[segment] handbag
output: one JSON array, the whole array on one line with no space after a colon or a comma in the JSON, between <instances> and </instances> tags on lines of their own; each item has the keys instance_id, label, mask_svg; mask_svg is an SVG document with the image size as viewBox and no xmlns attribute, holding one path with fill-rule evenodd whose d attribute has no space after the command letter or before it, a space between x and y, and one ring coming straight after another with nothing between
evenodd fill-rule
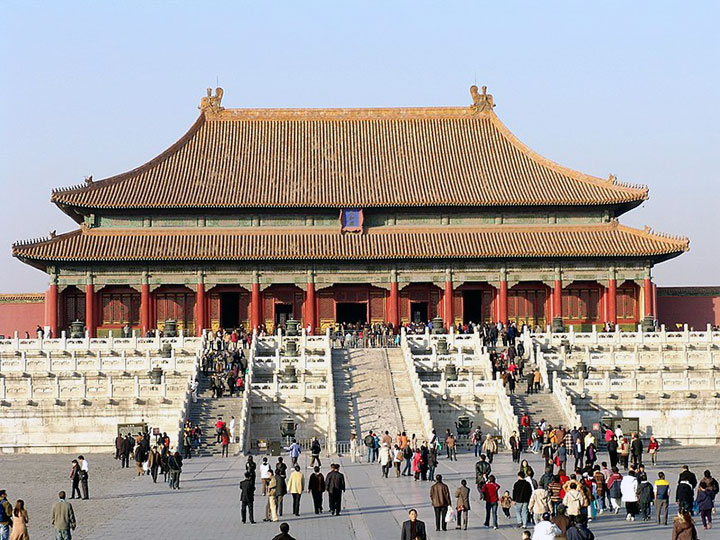
<instances>
[{"instance_id":1,"label":"handbag","mask_svg":"<svg viewBox=\"0 0 720 540\"><path fill-rule=\"evenodd\" d=\"M450 507L447 512L445 517L445 521L446 523L450 523L456 520L456 512L454 508Z\"/></svg>"}]
</instances>

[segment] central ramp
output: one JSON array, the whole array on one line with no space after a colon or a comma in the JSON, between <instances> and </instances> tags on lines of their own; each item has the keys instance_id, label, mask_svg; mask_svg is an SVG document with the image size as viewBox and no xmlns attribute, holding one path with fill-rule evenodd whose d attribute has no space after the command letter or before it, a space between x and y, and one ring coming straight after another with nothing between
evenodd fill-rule
<instances>
[{"instance_id":1,"label":"central ramp","mask_svg":"<svg viewBox=\"0 0 720 540\"><path fill-rule=\"evenodd\" d=\"M337 430L337 442L348 441L352 432L357 433L359 442L371 430L378 432L389 431L393 438L398 431L405 431L410 437L414 432L422 440L422 423L412 393L410 379L407 373L400 349L334 349L332 354Z\"/></svg>"}]
</instances>

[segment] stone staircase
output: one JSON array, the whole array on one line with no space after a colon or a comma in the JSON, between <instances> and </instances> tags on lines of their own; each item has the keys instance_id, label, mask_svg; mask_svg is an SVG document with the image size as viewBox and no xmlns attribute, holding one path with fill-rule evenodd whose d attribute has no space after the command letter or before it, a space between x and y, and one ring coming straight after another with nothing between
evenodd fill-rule
<instances>
[{"instance_id":1,"label":"stone staircase","mask_svg":"<svg viewBox=\"0 0 720 540\"><path fill-rule=\"evenodd\" d=\"M204 456L221 455L221 445L216 442L215 424L219 415L229 425L231 416L235 416L236 422L236 438L239 424L239 419L242 406L242 401L245 397L245 393L231 397L224 396L218 399L213 398L210 383L210 377L205 377L199 372L198 377L199 386L198 391L198 399L196 403L190 403L188 417L193 425L199 425L203 433L200 438L199 448L193 451L193 455ZM239 451L239 444L231 441L228 452L232 455Z\"/></svg>"},{"instance_id":2,"label":"stone staircase","mask_svg":"<svg viewBox=\"0 0 720 540\"><path fill-rule=\"evenodd\" d=\"M371 430L378 432L389 431L393 437L398 431L406 431L410 437L413 432L419 435L423 432L420 416L411 393L410 383L400 349L335 349L332 353L337 432L336 441L341 442L349 440L351 432L356 432L360 441Z\"/></svg>"},{"instance_id":3,"label":"stone staircase","mask_svg":"<svg viewBox=\"0 0 720 540\"><path fill-rule=\"evenodd\" d=\"M537 393L525 394L526 386L525 379L518 382L515 390L515 394L510 396L510 400L513 407L514 411L518 418L526 412L530 415L531 421L534 425L543 419L549 424L553 426L564 425L562 426L567 427L564 413L554 394L550 393L546 388ZM524 372L526 374L535 369L535 364L526 364Z\"/></svg>"},{"instance_id":4,"label":"stone staircase","mask_svg":"<svg viewBox=\"0 0 720 540\"><path fill-rule=\"evenodd\" d=\"M392 380L394 395L396 399L402 422L402 429L410 438L414 433L421 440L425 439L424 431L421 416L414 398L410 380L404 358L402 349L398 348L385 349L390 370Z\"/></svg>"}]
</instances>

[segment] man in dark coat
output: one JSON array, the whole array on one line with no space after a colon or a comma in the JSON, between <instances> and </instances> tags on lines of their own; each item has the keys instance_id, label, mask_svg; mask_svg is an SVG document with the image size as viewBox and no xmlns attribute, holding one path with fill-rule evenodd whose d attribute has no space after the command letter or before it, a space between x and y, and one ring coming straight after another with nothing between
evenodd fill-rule
<instances>
[{"instance_id":1,"label":"man in dark coat","mask_svg":"<svg viewBox=\"0 0 720 540\"><path fill-rule=\"evenodd\" d=\"M120 453L121 461L121 468L129 468L129 457L132 451L132 440L129 434L122 440Z\"/></svg>"},{"instance_id":2,"label":"man in dark coat","mask_svg":"<svg viewBox=\"0 0 720 540\"><path fill-rule=\"evenodd\" d=\"M240 482L239 489L240 487L241 515L242 523L246 523L246 518L249 514L249 520L251 524L255 523L253 507L254 499L255 486L252 480L250 472L244 472L244 480Z\"/></svg>"},{"instance_id":3,"label":"man in dark coat","mask_svg":"<svg viewBox=\"0 0 720 540\"><path fill-rule=\"evenodd\" d=\"M433 507L435 515L436 531L447 530L447 524L445 520L448 508L452 503L448 486L442 482L442 475L436 475L436 483L431 487L430 492L431 503Z\"/></svg>"},{"instance_id":4,"label":"man in dark coat","mask_svg":"<svg viewBox=\"0 0 720 540\"><path fill-rule=\"evenodd\" d=\"M308 484L308 491L311 495L313 499L315 514L322 514L322 502L323 494L326 489L326 485L325 480L318 466L315 466L313 474L309 477Z\"/></svg>"},{"instance_id":5,"label":"man in dark coat","mask_svg":"<svg viewBox=\"0 0 720 540\"><path fill-rule=\"evenodd\" d=\"M518 526L522 526L524 528L528 528L528 506L532 493L533 489L530 483L525 479L525 475L521 470L518 474L518 478L513 487L512 495L512 499L515 504L516 515Z\"/></svg>"},{"instance_id":6,"label":"man in dark coat","mask_svg":"<svg viewBox=\"0 0 720 540\"><path fill-rule=\"evenodd\" d=\"M345 491L345 482L344 475L339 472L340 464L331 464L331 470L326 477L326 489L328 493L330 513L339 517L341 510L342 493Z\"/></svg>"},{"instance_id":7,"label":"man in dark coat","mask_svg":"<svg viewBox=\"0 0 720 540\"><path fill-rule=\"evenodd\" d=\"M402 526L401 540L427 540L425 525L423 521L417 520L417 510L411 509L409 512L409 520L405 521Z\"/></svg>"},{"instance_id":8,"label":"man in dark coat","mask_svg":"<svg viewBox=\"0 0 720 540\"><path fill-rule=\"evenodd\" d=\"M295 540L295 538L289 535L289 530L290 528L288 523L283 522L282 524L281 522L280 529L281 533L273 538L273 540Z\"/></svg>"},{"instance_id":9,"label":"man in dark coat","mask_svg":"<svg viewBox=\"0 0 720 540\"><path fill-rule=\"evenodd\" d=\"M116 450L115 455L115 459L118 460L120 459L120 455L121 453L123 440L124 440L121 434L118 434L118 435L115 440L115 448Z\"/></svg>"},{"instance_id":10,"label":"man in dark coat","mask_svg":"<svg viewBox=\"0 0 720 540\"><path fill-rule=\"evenodd\" d=\"M633 433L631 443L631 450L632 460L633 466L637 468L642 462L643 449L643 444L637 433Z\"/></svg>"}]
</instances>

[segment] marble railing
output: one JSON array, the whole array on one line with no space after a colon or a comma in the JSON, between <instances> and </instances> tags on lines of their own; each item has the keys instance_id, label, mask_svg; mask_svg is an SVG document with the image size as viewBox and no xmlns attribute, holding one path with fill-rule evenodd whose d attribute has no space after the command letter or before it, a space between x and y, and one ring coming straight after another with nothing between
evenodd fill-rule
<instances>
[{"instance_id":1,"label":"marble railing","mask_svg":"<svg viewBox=\"0 0 720 540\"><path fill-rule=\"evenodd\" d=\"M147 338L135 336L126 338L109 336L104 338L90 338L86 336L82 338L67 338L64 331L59 338L44 339L32 338L20 338L16 333L14 338L0 340L0 354L4 353L48 351L57 352L88 351L135 351L160 350L164 344L169 344L174 348L180 349L195 350L201 347L203 338L199 337L186 337L181 334L177 337L155 337Z\"/></svg>"},{"instance_id":2,"label":"marble railing","mask_svg":"<svg viewBox=\"0 0 720 540\"><path fill-rule=\"evenodd\" d=\"M458 380L450 381L447 380L444 372L440 372L441 377L439 381L421 381L421 388L426 392L437 397L451 396L455 397L470 396L489 394L494 394L496 390L496 382L492 380L476 379L471 372L458 378Z\"/></svg>"},{"instance_id":3,"label":"marble railing","mask_svg":"<svg viewBox=\"0 0 720 540\"><path fill-rule=\"evenodd\" d=\"M613 332L598 332L595 328L590 332L576 332L571 324L568 332L552 333L550 326L544 333L534 333L526 332L522 339L531 340L544 346L559 346L566 342L572 345L615 345L692 343L703 344L712 343L720 345L720 331L713 331L709 323L704 331L691 331L686 324L682 330L667 330L663 324L658 331L648 332L642 332L642 326L638 326L636 331L622 331L617 326Z\"/></svg>"},{"instance_id":4,"label":"marble railing","mask_svg":"<svg viewBox=\"0 0 720 540\"><path fill-rule=\"evenodd\" d=\"M77 377L22 377L16 378L4 377L0 378L0 401L10 403L27 403L45 400L61 400L79 399L86 400L101 399L105 400L133 398L138 399L181 397L185 395L188 387L188 379L181 377L163 378L159 384L153 383L148 377L126 376L87 377L81 375Z\"/></svg>"},{"instance_id":5,"label":"marble railing","mask_svg":"<svg viewBox=\"0 0 720 540\"><path fill-rule=\"evenodd\" d=\"M165 358L151 355L149 350L144 356L126 356L124 350L120 356L102 356L100 350L93 356L76 356L73 351L69 356L63 355L54 356L51 352L47 352L45 356L27 356L24 351L18 356L0 357L0 373L4 374L71 373L94 372L145 372L159 366L166 371L189 373L195 371L196 355L186 355L176 356L173 349L170 358Z\"/></svg>"},{"instance_id":6,"label":"marble railing","mask_svg":"<svg viewBox=\"0 0 720 540\"><path fill-rule=\"evenodd\" d=\"M564 380L557 377L557 372L553 372L552 391L558 402L564 417L565 425L569 427L574 426L578 427L582 425L582 421L580 416L569 392Z\"/></svg>"},{"instance_id":7,"label":"marble railing","mask_svg":"<svg viewBox=\"0 0 720 540\"><path fill-rule=\"evenodd\" d=\"M609 369L614 370L634 369L653 370L679 370L691 368L700 369L715 369L720 368L720 347L711 343L701 344L687 344L683 343L672 345L640 346L636 344L631 347L625 347L616 350L614 345L599 351L586 346L583 351L574 351L570 353L562 346L557 353L544 353L550 358L550 362L559 369L574 368L580 360L592 369L599 370Z\"/></svg>"},{"instance_id":8,"label":"marble railing","mask_svg":"<svg viewBox=\"0 0 720 540\"><path fill-rule=\"evenodd\" d=\"M413 357L407 343L403 342L402 348L403 356L405 363L405 367L409 377L412 390L413 397L420 415L426 440L430 440L432 436L433 424L425 395L418 375Z\"/></svg>"},{"instance_id":9,"label":"marble railing","mask_svg":"<svg viewBox=\"0 0 720 540\"><path fill-rule=\"evenodd\" d=\"M564 386L579 394L587 394L591 395L625 393L631 394L683 392L704 392L713 393L720 397L720 376L711 371L704 373L699 373L695 370L685 370L681 372L631 372L626 376L620 376L607 372L601 377L563 379Z\"/></svg>"}]
</instances>

